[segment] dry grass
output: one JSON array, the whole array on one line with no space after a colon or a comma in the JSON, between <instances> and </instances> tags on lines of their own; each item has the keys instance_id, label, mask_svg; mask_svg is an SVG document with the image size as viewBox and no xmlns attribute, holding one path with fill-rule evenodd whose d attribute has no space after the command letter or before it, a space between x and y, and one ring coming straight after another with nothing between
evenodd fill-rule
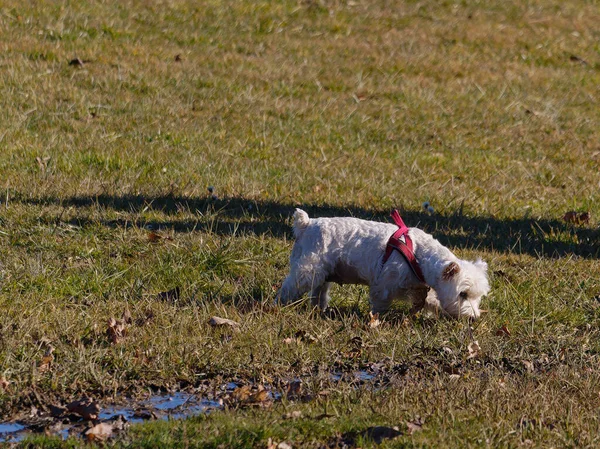
<instances>
[{"instance_id":1,"label":"dry grass","mask_svg":"<svg viewBox=\"0 0 600 449\"><path fill-rule=\"evenodd\" d=\"M423 416L424 431L385 443L403 446L597 446L599 293L598 173L600 157L598 7L594 1L489 2L485 3L325 1L237 2L4 2L0 9L0 81L1 265L0 370L9 385L0 395L4 417L31 405L38 407L86 394L101 398L157 387L170 388L235 379L283 387L292 378L301 377L311 395L328 388L331 395L308 403L282 401L269 410L231 410L190 421L143 426L132 431L122 445L264 446L269 437L313 447L377 424L397 425ZM464 257L483 256L492 268L493 293L484 305L490 311L471 333L466 323L404 318L402 306L373 331L366 326L366 293L362 288L335 289L334 302L340 314L326 319L303 308L270 309L275 287L286 273L291 234L286 219L298 203L315 215L353 215L385 221L390 208L399 206L408 224L423 226ZM378 388L331 381L330 371L366 369L383 359L391 366L406 364L408 372L389 376ZM107 320L129 310L134 318L124 339L113 345L106 335ZM241 331L230 335L207 326L214 313L241 322ZM561 216L571 209L590 211L593 222L579 226L563 223ZM280 415L296 407L309 417L333 409L327 420L283 421ZM310 332L317 340L290 345L281 342L298 331ZM349 355L353 336L365 342L358 359ZM483 351L477 358L467 358L469 342L477 339ZM433 217L419 211L425 199L437 209ZM44 353L54 347L52 364L44 369ZM180 287L177 301L159 293ZM149 240L148 228L169 239ZM39 445L61 445L41 438ZM511 336L496 334L505 325ZM68 65L77 56L84 65Z\"/></svg>"}]
</instances>

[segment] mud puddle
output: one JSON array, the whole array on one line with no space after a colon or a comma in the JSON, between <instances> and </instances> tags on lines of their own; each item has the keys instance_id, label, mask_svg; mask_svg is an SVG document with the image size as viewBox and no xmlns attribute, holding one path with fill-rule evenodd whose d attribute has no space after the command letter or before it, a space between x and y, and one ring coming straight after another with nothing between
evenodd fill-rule
<instances>
[{"instance_id":1,"label":"mud puddle","mask_svg":"<svg viewBox=\"0 0 600 449\"><path fill-rule=\"evenodd\" d=\"M0 443L14 443L19 442L32 435L41 434L58 436L64 440L70 437L81 438L91 441L103 441L124 432L132 424L145 422L151 420L180 420L233 406L267 407L285 397L290 400L311 400L315 397L310 391L306 391L304 381L299 378L280 380L277 389L272 385L243 381L231 381L214 388L193 389L193 393L184 391L154 394L143 399L119 398L114 402L97 402L87 397L68 404L56 406L50 405L42 410L32 407L31 411L22 413L11 421L0 423ZM329 381L334 383L345 382L356 385L367 384L376 386L379 373L375 369L366 370L332 371L329 375Z\"/></svg>"},{"instance_id":2,"label":"mud puddle","mask_svg":"<svg viewBox=\"0 0 600 449\"><path fill-rule=\"evenodd\" d=\"M122 402L109 404L99 408L98 412L89 419L67 411L63 416L53 416L53 410L48 413L33 413L14 422L0 423L0 442L19 442L31 435L38 434L54 435L66 439L71 436L80 437L90 440L101 440L127 428L129 424L155 420L183 419L199 415L223 407L223 402L204 399L192 394L181 392L169 394L158 394L141 401L126 400ZM99 424L106 424L102 427L104 434L93 433L93 429Z\"/></svg>"}]
</instances>

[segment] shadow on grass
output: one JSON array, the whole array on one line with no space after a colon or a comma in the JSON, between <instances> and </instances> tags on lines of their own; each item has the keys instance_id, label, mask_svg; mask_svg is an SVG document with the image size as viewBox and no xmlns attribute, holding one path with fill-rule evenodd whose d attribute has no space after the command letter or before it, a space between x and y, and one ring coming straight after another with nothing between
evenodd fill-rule
<instances>
[{"instance_id":1,"label":"shadow on grass","mask_svg":"<svg viewBox=\"0 0 600 449\"><path fill-rule=\"evenodd\" d=\"M198 212L199 220L181 219L153 221L143 220L92 220L84 218L71 219L70 224L85 226L100 224L111 227L143 226L156 229L170 229L176 232L209 231L222 235L243 234L268 235L291 238L292 234L289 219L295 208L300 207L307 211L311 217L350 216L381 221L389 221L390 210L370 209L351 205L337 206L326 204L303 204L298 206L275 201L255 200L239 197L221 199L203 198L193 198L169 194L161 196L123 195L78 196L68 198L46 197L37 199L21 198L22 203L41 205L53 204L68 207L85 208L95 206L103 208L134 213L140 212L147 208L172 216L182 209ZM600 229L570 225L558 219L539 219L528 218L500 219L490 216L473 217L464 215L461 209L450 215L430 215L421 211L400 210L405 222L410 226L417 226L431 233L443 244L452 248L461 248L550 257L573 255L596 259L600 253ZM214 220L207 220L206 215L213 216Z\"/></svg>"}]
</instances>

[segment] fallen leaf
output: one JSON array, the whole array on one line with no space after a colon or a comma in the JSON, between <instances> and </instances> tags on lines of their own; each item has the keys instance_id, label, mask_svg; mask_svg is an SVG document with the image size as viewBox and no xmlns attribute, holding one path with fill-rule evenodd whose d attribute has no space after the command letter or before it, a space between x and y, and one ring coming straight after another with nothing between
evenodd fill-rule
<instances>
[{"instance_id":1,"label":"fallen leaf","mask_svg":"<svg viewBox=\"0 0 600 449\"><path fill-rule=\"evenodd\" d=\"M534 366L532 362L531 361L523 360L522 359L522 363L526 370L531 373L534 372Z\"/></svg>"},{"instance_id":2,"label":"fallen leaf","mask_svg":"<svg viewBox=\"0 0 600 449\"><path fill-rule=\"evenodd\" d=\"M589 212L568 211L564 214L562 218L565 222L578 225L584 224L588 224L590 222L591 216Z\"/></svg>"},{"instance_id":3,"label":"fallen leaf","mask_svg":"<svg viewBox=\"0 0 600 449\"><path fill-rule=\"evenodd\" d=\"M178 286L168 291L161 292L157 294L158 299L165 301L174 302L179 300L180 296L180 287Z\"/></svg>"},{"instance_id":4,"label":"fallen leaf","mask_svg":"<svg viewBox=\"0 0 600 449\"><path fill-rule=\"evenodd\" d=\"M255 403L263 403L269 401L269 392L261 386L258 391L249 396L248 402Z\"/></svg>"},{"instance_id":5,"label":"fallen leaf","mask_svg":"<svg viewBox=\"0 0 600 449\"><path fill-rule=\"evenodd\" d=\"M78 414L86 420L93 420L97 419L100 408L94 400L90 398L83 398L72 402L67 405L67 410L72 413Z\"/></svg>"},{"instance_id":6,"label":"fallen leaf","mask_svg":"<svg viewBox=\"0 0 600 449\"><path fill-rule=\"evenodd\" d=\"M511 336L511 332L510 331L506 325L502 325L502 327L501 327L497 330L495 335L498 336L510 337Z\"/></svg>"},{"instance_id":7,"label":"fallen leaf","mask_svg":"<svg viewBox=\"0 0 600 449\"><path fill-rule=\"evenodd\" d=\"M103 422L94 426L85 432L85 435L88 441L92 442L105 441L113 435L113 426L107 423Z\"/></svg>"},{"instance_id":8,"label":"fallen leaf","mask_svg":"<svg viewBox=\"0 0 600 449\"><path fill-rule=\"evenodd\" d=\"M10 384L10 383L3 375L0 379L0 388L3 390L7 390Z\"/></svg>"},{"instance_id":9,"label":"fallen leaf","mask_svg":"<svg viewBox=\"0 0 600 449\"><path fill-rule=\"evenodd\" d=\"M55 358L51 355L47 356L43 356L41 360L39 365L38 366L38 372L41 373L45 373L49 371L50 371L54 359Z\"/></svg>"},{"instance_id":10,"label":"fallen leaf","mask_svg":"<svg viewBox=\"0 0 600 449\"><path fill-rule=\"evenodd\" d=\"M208 322L208 324L214 327L228 326L235 329L238 329L240 325L235 321L215 316L212 316Z\"/></svg>"},{"instance_id":11,"label":"fallen leaf","mask_svg":"<svg viewBox=\"0 0 600 449\"><path fill-rule=\"evenodd\" d=\"M292 449L292 446L289 444L285 442L281 442L277 445L277 449Z\"/></svg>"},{"instance_id":12,"label":"fallen leaf","mask_svg":"<svg viewBox=\"0 0 600 449\"><path fill-rule=\"evenodd\" d=\"M236 402L245 402L250 398L251 392L251 387L248 385L243 385L245 386L237 387L231 394L231 399Z\"/></svg>"},{"instance_id":13,"label":"fallen leaf","mask_svg":"<svg viewBox=\"0 0 600 449\"><path fill-rule=\"evenodd\" d=\"M372 314L374 313L370 312L369 313L369 318L370 316L369 325L370 328L374 328L378 327L381 323L379 319L379 313Z\"/></svg>"},{"instance_id":14,"label":"fallen leaf","mask_svg":"<svg viewBox=\"0 0 600 449\"><path fill-rule=\"evenodd\" d=\"M277 443L273 442L272 438L269 437L267 443L267 448L265 449L277 449Z\"/></svg>"},{"instance_id":15,"label":"fallen leaf","mask_svg":"<svg viewBox=\"0 0 600 449\"><path fill-rule=\"evenodd\" d=\"M123 341L127 334L126 323L121 320L117 320L111 317L108 321L108 327L106 333L108 337L112 344L117 344Z\"/></svg>"},{"instance_id":16,"label":"fallen leaf","mask_svg":"<svg viewBox=\"0 0 600 449\"><path fill-rule=\"evenodd\" d=\"M415 420L406 422L408 433L408 434L412 434L421 431L423 426L423 420L419 417L418 416Z\"/></svg>"},{"instance_id":17,"label":"fallen leaf","mask_svg":"<svg viewBox=\"0 0 600 449\"><path fill-rule=\"evenodd\" d=\"M44 343L47 347L45 353L40 362L38 366L38 372L43 373L47 372L51 369L54 358L53 354L54 348L47 339Z\"/></svg>"},{"instance_id":18,"label":"fallen leaf","mask_svg":"<svg viewBox=\"0 0 600 449\"><path fill-rule=\"evenodd\" d=\"M470 359L478 357L481 350L481 348L477 341L475 340L468 345L468 350L469 354L466 359Z\"/></svg>"},{"instance_id":19,"label":"fallen leaf","mask_svg":"<svg viewBox=\"0 0 600 449\"><path fill-rule=\"evenodd\" d=\"M122 322L129 325L133 323L132 315L131 314L128 308L126 308L123 313L121 319Z\"/></svg>"}]
</instances>

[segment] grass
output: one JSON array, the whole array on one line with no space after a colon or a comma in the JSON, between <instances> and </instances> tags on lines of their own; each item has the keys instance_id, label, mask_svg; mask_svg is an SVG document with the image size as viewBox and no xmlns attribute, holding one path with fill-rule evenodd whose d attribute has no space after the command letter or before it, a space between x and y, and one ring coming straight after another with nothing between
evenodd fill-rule
<instances>
[{"instance_id":1,"label":"grass","mask_svg":"<svg viewBox=\"0 0 600 449\"><path fill-rule=\"evenodd\" d=\"M469 2L263 1L211 2L8 2L0 6L0 168L1 178L0 231L0 373L9 384L0 393L0 409L6 420L33 406L41 410L88 394L102 401L155 389L215 388L228 381L269 385L281 392L297 377L312 400L304 402L285 398L268 408L232 408L185 421L137 425L111 444L118 446L266 447L269 438L296 446L375 445L363 433L373 425L398 426L404 435L381 445L401 447L596 447L598 431L600 289L598 171L600 148L598 5L592 1ZM355 287L334 289L335 316L325 318L303 307L275 309L268 306L286 272L292 236L288 217L298 204L315 216L350 215L385 221L391 208L398 207L409 225L424 227L463 258L483 257L490 265L493 290L483 307L489 311L471 331L467 323L407 317L401 304L376 329L369 329L366 289ZM330 373L370 369L379 362L386 368L375 382L333 381ZM134 319L125 338L115 345L106 334L108 318L119 318L126 308ZM206 323L213 314L239 321L240 332L215 330ZM560 220L567 210L590 211L592 222L578 226ZM30 445L68 447L84 443L37 437ZM316 341L282 342L298 332L308 332ZM423 430L410 435L406 425L421 416ZM482 353L469 359L468 345L477 339ZM302 419L282 419L290 410L301 410ZM431 217L420 209L429 200L436 211ZM354 336L363 342L358 355L352 353ZM50 367L43 366L50 345L54 350ZM149 228L168 238L149 239ZM179 287L178 298L160 294ZM83 65L68 65L76 57Z\"/></svg>"}]
</instances>

